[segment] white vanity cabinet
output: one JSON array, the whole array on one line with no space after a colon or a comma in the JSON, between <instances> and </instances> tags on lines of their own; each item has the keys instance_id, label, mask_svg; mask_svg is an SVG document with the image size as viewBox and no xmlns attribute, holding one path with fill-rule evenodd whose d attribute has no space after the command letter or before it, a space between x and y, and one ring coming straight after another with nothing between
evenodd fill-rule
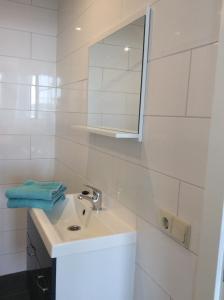
<instances>
[{"instance_id":1,"label":"white vanity cabinet","mask_svg":"<svg viewBox=\"0 0 224 300\"><path fill-rule=\"evenodd\" d=\"M99 213L90 210L88 202L87 204L74 195L67 195L66 199L63 204L56 206L53 212L48 214L39 209L31 209L28 218L28 242L27 261L29 273L30 286L32 289L31 300L132 300L133 296L135 261L136 235L135 230L126 224L110 211L104 210ZM81 228L80 231L68 231L69 225L75 225Z\"/></svg>"},{"instance_id":2,"label":"white vanity cabinet","mask_svg":"<svg viewBox=\"0 0 224 300\"><path fill-rule=\"evenodd\" d=\"M61 257L57 259L56 276L56 300L106 300L129 300L133 299L134 268L135 252L135 247L132 245L128 245L114 248L82 253L77 253L72 255Z\"/></svg>"}]
</instances>

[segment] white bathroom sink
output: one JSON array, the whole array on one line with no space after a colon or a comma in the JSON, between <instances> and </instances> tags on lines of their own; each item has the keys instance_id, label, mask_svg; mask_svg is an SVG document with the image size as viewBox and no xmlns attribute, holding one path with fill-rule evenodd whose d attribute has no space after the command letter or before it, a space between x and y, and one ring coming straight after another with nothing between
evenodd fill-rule
<instances>
[{"instance_id":1,"label":"white bathroom sink","mask_svg":"<svg viewBox=\"0 0 224 300\"><path fill-rule=\"evenodd\" d=\"M136 239L136 233L135 229L131 227L109 210L104 209L99 212L93 211L90 202L84 199L80 200L78 198L78 194L71 194L66 196L66 200L64 202L57 204L51 212L47 213L40 209L31 209L31 216L51 257L57 257L75 253L85 252L108 248L135 243Z\"/></svg>"}]
</instances>

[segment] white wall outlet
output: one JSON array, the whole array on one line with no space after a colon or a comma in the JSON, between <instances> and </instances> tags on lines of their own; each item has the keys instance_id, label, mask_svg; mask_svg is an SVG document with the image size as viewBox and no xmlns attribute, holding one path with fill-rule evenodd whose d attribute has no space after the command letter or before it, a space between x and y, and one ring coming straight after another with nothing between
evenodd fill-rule
<instances>
[{"instance_id":1,"label":"white wall outlet","mask_svg":"<svg viewBox=\"0 0 224 300\"><path fill-rule=\"evenodd\" d=\"M159 215L159 223L161 230L169 234L171 234L173 220L174 216L170 213L166 211L161 209Z\"/></svg>"}]
</instances>

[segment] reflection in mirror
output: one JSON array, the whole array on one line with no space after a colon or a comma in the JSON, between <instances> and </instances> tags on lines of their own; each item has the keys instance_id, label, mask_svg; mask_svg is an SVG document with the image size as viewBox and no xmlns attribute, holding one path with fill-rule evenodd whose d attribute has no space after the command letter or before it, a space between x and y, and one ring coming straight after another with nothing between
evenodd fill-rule
<instances>
[{"instance_id":1,"label":"reflection in mirror","mask_svg":"<svg viewBox=\"0 0 224 300\"><path fill-rule=\"evenodd\" d=\"M141 91L142 68L144 39L145 16L144 16L130 24L95 44L89 48L89 67L88 90L88 126L112 130L116 130L125 132L138 133L139 127L139 118Z\"/></svg>"}]
</instances>

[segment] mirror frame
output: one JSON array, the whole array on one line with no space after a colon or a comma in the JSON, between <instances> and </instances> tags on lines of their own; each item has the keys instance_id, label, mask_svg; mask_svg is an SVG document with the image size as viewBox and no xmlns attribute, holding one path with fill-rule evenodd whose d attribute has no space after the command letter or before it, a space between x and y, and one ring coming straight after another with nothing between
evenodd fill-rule
<instances>
[{"instance_id":1,"label":"mirror frame","mask_svg":"<svg viewBox=\"0 0 224 300\"><path fill-rule=\"evenodd\" d=\"M90 127L87 125L86 129L91 133L112 137L119 139L136 139L140 142L142 142L143 138L144 116L144 112L147 83L148 61L149 48L150 36L150 28L151 12L151 8L147 7L146 13L140 16L133 19L125 24L121 24L115 28L104 33L101 38L95 39L92 43L88 45L88 51L89 53L89 48L99 41L114 33L118 30L123 28L123 27L128 25L135 21L139 18L145 16L144 36L143 47L142 71L141 80L141 87L140 94L139 109L138 132L122 131L97 127Z\"/></svg>"}]
</instances>

